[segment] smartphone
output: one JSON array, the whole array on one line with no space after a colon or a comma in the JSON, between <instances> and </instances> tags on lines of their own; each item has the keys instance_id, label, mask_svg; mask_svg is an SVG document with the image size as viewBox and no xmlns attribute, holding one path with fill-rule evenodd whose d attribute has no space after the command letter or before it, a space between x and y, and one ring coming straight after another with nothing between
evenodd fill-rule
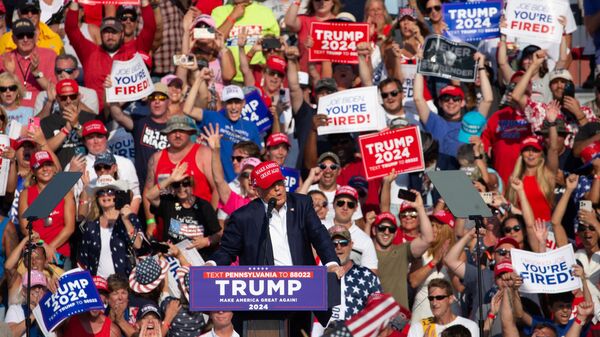
<instances>
[{"instance_id":1,"label":"smartphone","mask_svg":"<svg viewBox=\"0 0 600 337\"><path fill-rule=\"evenodd\" d=\"M152 241L151 243L152 254L159 252L164 254L168 253L169 249L169 246L163 243L157 242L158 241Z\"/></svg>"},{"instance_id":2,"label":"smartphone","mask_svg":"<svg viewBox=\"0 0 600 337\"><path fill-rule=\"evenodd\" d=\"M33 132L34 132L34 127L40 128L40 118L38 117L30 117L28 123L28 131Z\"/></svg>"},{"instance_id":3,"label":"smartphone","mask_svg":"<svg viewBox=\"0 0 600 337\"><path fill-rule=\"evenodd\" d=\"M567 82L565 85L563 93L563 96L575 97L575 86L573 82L571 81L567 81Z\"/></svg>"},{"instance_id":4,"label":"smartphone","mask_svg":"<svg viewBox=\"0 0 600 337\"><path fill-rule=\"evenodd\" d=\"M195 56L193 55L179 54L173 56L173 61L174 65L178 66L183 65L193 65L195 62Z\"/></svg>"},{"instance_id":5,"label":"smartphone","mask_svg":"<svg viewBox=\"0 0 600 337\"><path fill-rule=\"evenodd\" d=\"M590 212L594 211L593 210L592 206L592 202L589 200L580 200L579 205L580 210L584 210Z\"/></svg>"},{"instance_id":6,"label":"smartphone","mask_svg":"<svg viewBox=\"0 0 600 337\"><path fill-rule=\"evenodd\" d=\"M86 148L82 146L79 146L75 148L74 153L75 156L79 155L84 156L86 155Z\"/></svg>"},{"instance_id":7,"label":"smartphone","mask_svg":"<svg viewBox=\"0 0 600 337\"><path fill-rule=\"evenodd\" d=\"M214 28L210 27L206 28L194 28L193 32L194 38L195 39L214 39L215 37L215 32Z\"/></svg>"},{"instance_id":8,"label":"smartphone","mask_svg":"<svg viewBox=\"0 0 600 337\"><path fill-rule=\"evenodd\" d=\"M130 204L131 203L131 199L130 195L128 191L124 191L118 190L115 193L115 209L120 210L126 205Z\"/></svg>"},{"instance_id":9,"label":"smartphone","mask_svg":"<svg viewBox=\"0 0 600 337\"><path fill-rule=\"evenodd\" d=\"M486 204L491 204L493 201L493 192L480 192L480 194L482 198Z\"/></svg>"},{"instance_id":10,"label":"smartphone","mask_svg":"<svg viewBox=\"0 0 600 337\"><path fill-rule=\"evenodd\" d=\"M203 59L199 59L197 60L198 70L202 70L204 68L208 67L209 65L208 61L207 61Z\"/></svg>"},{"instance_id":11,"label":"smartphone","mask_svg":"<svg viewBox=\"0 0 600 337\"><path fill-rule=\"evenodd\" d=\"M277 38L264 38L262 42L262 48L263 50L274 49L278 49L281 47L281 43L279 39Z\"/></svg>"},{"instance_id":12,"label":"smartphone","mask_svg":"<svg viewBox=\"0 0 600 337\"><path fill-rule=\"evenodd\" d=\"M406 189L399 189L398 192L398 198L408 201L413 202L416 200L416 195L410 191Z\"/></svg>"},{"instance_id":13,"label":"smartphone","mask_svg":"<svg viewBox=\"0 0 600 337\"><path fill-rule=\"evenodd\" d=\"M288 36L288 38L287 42L289 46L297 46L298 40L298 39L297 35L293 34L292 34Z\"/></svg>"}]
</instances>

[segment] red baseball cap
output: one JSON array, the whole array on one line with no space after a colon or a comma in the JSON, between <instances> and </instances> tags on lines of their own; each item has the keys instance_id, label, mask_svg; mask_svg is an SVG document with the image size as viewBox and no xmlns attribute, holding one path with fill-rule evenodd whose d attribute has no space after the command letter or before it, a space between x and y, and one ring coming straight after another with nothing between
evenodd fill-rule
<instances>
[{"instance_id":1,"label":"red baseball cap","mask_svg":"<svg viewBox=\"0 0 600 337\"><path fill-rule=\"evenodd\" d=\"M588 145L581 151L580 156L581 160L585 163L591 163L592 160L600 156L600 142L596 141Z\"/></svg>"},{"instance_id":2,"label":"red baseball cap","mask_svg":"<svg viewBox=\"0 0 600 337\"><path fill-rule=\"evenodd\" d=\"M455 219L453 215L448 211L444 210L439 210L434 213L430 215L430 217L440 222L441 223L446 224L452 228L454 228L455 224Z\"/></svg>"},{"instance_id":3,"label":"red baseball cap","mask_svg":"<svg viewBox=\"0 0 600 337\"><path fill-rule=\"evenodd\" d=\"M543 148L539 141L537 137L533 136L530 136L523 140L521 144L520 151L521 152L522 152L528 147L532 147L538 150L539 151L543 151Z\"/></svg>"},{"instance_id":4,"label":"red baseball cap","mask_svg":"<svg viewBox=\"0 0 600 337\"><path fill-rule=\"evenodd\" d=\"M30 166L32 170L38 169L40 167L45 163L48 162L53 162L52 158L49 152L45 151L39 151L34 154L30 160Z\"/></svg>"},{"instance_id":5,"label":"red baseball cap","mask_svg":"<svg viewBox=\"0 0 600 337\"><path fill-rule=\"evenodd\" d=\"M509 244L518 249L519 247L519 245L517 241L510 237L503 237L499 239L494 249L494 250L498 249L501 245L505 244Z\"/></svg>"},{"instance_id":6,"label":"red baseball cap","mask_svg":"<svg viewBox=\"0 0 600 337\"><path fill-rule=\"evenodd\" d=\"M82 136L85 137L91 134L98 133L96 134L107 135L107 130L104 124L99 120L92 120L83 124Z\"/></svg>"},{"instance_id":7,"label":"red baseball cap","mask_svg":"<svg viewBox=\"0 0 600 337\"><path fill-rule=\"evenodd\" d=\"M286 73L286 68L287 64L284 58L281 57L276 55L272 55L267 59L266 64L266 66L270 69L278 72L284 74Z\"/></svg>"},{"instance_id":8,"label":"red baseball cap","mask_svg":"<svg viewBox=\"0 0 600 337\"><path fill-rule=\"evenodd\" d=\"M56 84L56 93L59 95L68 95L75 94L79 93L78 88L79 90L79 87L76 81L72 79L63 79Z\"/></svg>"},{"instance_id":9,"label":"red baseball cap","mask_svg":"<svg viewBox=\"0 0 600 337\"><path fill-rule=\"evenodd\" d=\"M388 212L382 212L381 214L377 215L377 216L374 222L374 225L378 225L382 222L384 221L388 221L394 225L395 226L397 226L397 222L395 217L392 213Z\"/></svg>"},{"instance_id":10,"label":"red baseball cap","mask_svg":"<svg viewBox=\"0 0 600 337\"><path fill-rule=\"evenodd\" d=\"M446 95L452 96L456 96L460 97L464 100L464 94L463 90L459 87L451 85L447 85L440 90L439 97Z\"/></svg>"},{"instance_id":11,"label":"red baseball cap","mask_svg":"<svg viewBox=\"0 0 600 337\"><path fill-rule=\"evenodd\" d=\"M282 133L273 133L267 138L266 145L267 147L276 146L283 143L288 144L286 145L291 146L289 139L286 134Z\"/></svg>"},{"instance_id":12,"label":"red baseball cap","mask_svg":"<svg viewBox=\"0 0 600 337\"><path fill-rule=\"evenodd\" d=\"M400 210L399 213L401 213L407 210L415 210L415 208L409 203L405 201L403 201L400 206Z\"/></svg>"},{"instance_id":13,"label":"red baseball cap","mask_svg":"<svg viewBox=\"0 0 600 337\"><path fill-rule=\"evenodd\" d=\"M254 186L264 189L266 189L270 187L277 182L281 181L285 179L278 164L273 161L268 161L262 163L255 167L251 174L251 181Z\"/></svg>"},{"instance_id":14,"label":"red baseball cap","mask_svg":"<svg viewBox=\"0 0 600 337\"><path fill-rule=\"evenodd\" d=\"M336 192L335 195L334 199L336 199L339 197L343 196L347 196L353 198L356 202L358 199L358 192L352 187L345 185L339 187Z\"/></svg>"},{"instance_id":15,"label":"red baseball cap","mask_svg":"<svg viewBox=\"0 0 600 337\"><path fill-rule=\"evenodd\" d=\"M35 145L35 140L34 142L33 138L27 137L19 137L15 142L15 150L17 150L26 143L29 142Z\"/></svg>"},{"instance_id":16,"label":"red baseball cap","mask_svg":"<svg viewBox=\"0 0 600 337\"><path fill-rule=\"evenodd\" d=\"M513 268L511 262L510 262L507 260L495 265L494 269L494 273L495 277L497 277L504 273L509 272L509 273L513 272Z\"/></svg>"},{"instance_id":17,"label":"red baseball cap","mask_svg":"<svg viewBox=\"0 0 600 337\"><path fill-rule=\"evenodd\" d=\"M93 276L93 281L97 289L96 290L109 292L107 281L107 280L100 276L96 276Z\"/></svg>"}]
</instances>

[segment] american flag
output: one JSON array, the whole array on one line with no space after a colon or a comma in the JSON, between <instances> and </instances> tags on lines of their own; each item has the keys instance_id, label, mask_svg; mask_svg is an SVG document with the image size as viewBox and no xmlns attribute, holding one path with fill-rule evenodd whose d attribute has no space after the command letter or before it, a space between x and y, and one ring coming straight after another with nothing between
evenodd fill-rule
<instances>
[{"instance_id":1,"label":"american flag","mask_svg":"<svg viewBox=\"0 0 600 337\"><path fill-rule=\"evenodd\" d=\"M345 322L338 322L333 327L333 331L329 331L323 336L338 337L376 337L382 329L386 327L392 318L400 312L400 307L390 294L374 293L369 296L366 306L359 313L355 315L349 320Z\"/></svg>"}]
</instances>

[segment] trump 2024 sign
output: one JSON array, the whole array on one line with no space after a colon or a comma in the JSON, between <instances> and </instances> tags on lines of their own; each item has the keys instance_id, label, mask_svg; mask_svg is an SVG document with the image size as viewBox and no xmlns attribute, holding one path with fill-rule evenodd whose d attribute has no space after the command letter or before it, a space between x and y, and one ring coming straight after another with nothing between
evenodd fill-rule
<instances>
[{"instance_id":1,"label":"trump 2024 sign","mask_svg":"<svg viewBox=\"0 0 600 337\"><path fill-rule=\"evenodd\" d=\"M313 266L221 266L209 267L191 267L190 272L190 310L195 311L215 311L219 310L234 311L321 311L327 310L327 275L325 267Z\"/></svg>"}]
</instances>

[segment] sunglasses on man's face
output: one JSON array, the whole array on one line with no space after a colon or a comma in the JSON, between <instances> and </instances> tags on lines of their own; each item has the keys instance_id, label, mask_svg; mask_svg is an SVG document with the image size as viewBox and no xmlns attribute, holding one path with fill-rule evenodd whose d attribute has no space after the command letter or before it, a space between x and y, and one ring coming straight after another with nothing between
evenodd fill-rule
<instances>
[{"instance_id":1,"label":"sunglasses on man's face","mask_svg":"<svg viewBox=\"0 0 600 337\"><path fill-rule=\"evenodd\" d=\"M339 245L342 247L347 247L349 245L349 241L345 239L339 239L335 240L331 240L335 248L336 247Z\"/></svg>"},{"instance_id":2,"label":"sunglasses on man's face","mask_svg":"<svg viewBox=\"0 0 600 337\"><path fill-rule=\"evenodd\" d=\"M439 5L435 5L437 6L427 7L425 10L427 14L431 14L434 11L439 12L441 10L441 6Z\"/></svg>"},{"instance_id":3,"label":"sunglasses on man's face","mask_svg":"<svg viewBox=\"0 0 600 337\"><path fill-rule=\"evenodd\" d=\"M14 92L18 90L18 86L16 85L11 85L9 86L0 86L0 93L3 93L9 91Z\"/></svg>"},{"instance_id":4,"label":"sunglasses on man's face","mask_svg":"<svg viewBox=\"0 0 600 337\"><path fill-rule=\"evenodd\" d=\"M123 22L129 21L132 22L136 22L137 20L137 16L131 15L123 15L120 20Z\"/></svg>"},{"instance_id":5,"label":"sunglasses on man's face","mask_svg":"<svg viewBox=\"0 0 600 337\"><path fill-rule=\"evenodd\" d=\"M165 95L150 95L152 96L148 96L148 100L151 101L163 101L167 100L168 97Z\"/></svg>"},{"instance_id":6,"label":"sunglasses on man's face","mask_svg":"<svg viewBox=\"0 0 600 337\"><path fill-rule=\"evenodd\" d=\"M70 75L74 73L77 69L78 68L55 68L55 71L56 75L60 75L61 73L65 72Z\"/></svg>"},{"instance_id":7,"label":"sunglasses on man's face","mask_svg":"<svg viewBox=\"0 0 600 337\"><path fill-rule=\"evenodd\" d=\"M384 233L386 230L390 232L388 233L394 234L397 230L397 228L392 226L380 225L378 225L377 228L378 231L382 233Z\"/></svg>"},{"instance_id":8,"label":"sunglasses on man's face","mask_svg":"<svg viewBox=\"0 0 600 337\"><path fill-rule=\"evenodd\" d=\"M494 252L497 253L499 255L505 257L503 256L511 255L511 253L509 249L501 248L499 249L498 249Z\"/></svg>"},{"instance_id":9,"label":"sunglasses on man's face","mask_svg":"<svg viewBox=\"0 0 600 337\"><path fill-rule=\"evenodd\" d=\"M70 95L58 95L58 98L62 101L67 101L67 99L71 99L69 100L74 101L78 98L78 94L72 94Z\"/></svg>"},{"instance_id":10,"label":"sunglasses on man's face","mask_svg":"<svg viewBox=\"0 0 600 337\"><path fill-rule=\"evenodd\" d=\"M25 37L31 40L32 39L34 38L34 33L19 33L21 34L16 34L15 36L17 40L21 40L25 38Z\"/></svg>"},{"instance_id":11,"label":"sunglasses on man's face","mask_svg":"<svg viewBox=\"0 0 600 337\"><path fill-rule=\"evenodd\" d=\"M247 158L248 157L242 156L231 156L231 160L235 162L238 161L236 162L241 162L243 160Z\"/></svg>"},{"instance_id":12,"label":"sunglasses on man's face","mask_svg":"<svg viewBox=\"0 0 600 337\"><path fill-rule=\"evenodd\" d=\"M336 206L342 208L340 207L344 207L346 204L349 209L353 209L356 207L356 203L353 201L338 200L336 203Z\"/></svg>"},{"instance_id":13,"label":"sunglasses on man's face","mask_svg":"<svg viewBox=\"0 0 600 337\"><path fill-rule=\"evenodd\" d=\"M171 187L174 189L178 189L181 187L190 187L191 185L191 181L188 179L184 179L183 181L179 182L175 182L171 184Z\"/></svg>"},{"instance_id":14,"label":"sunglasses on man's face","mask_svg":"<svg viewBox=\"0 0 600 337\"><path fill-rule=\"evenodd\" d=\"M282 79L284 78L284 74L280 73L276 71L271 70L267 70L267 74L271 76L276 77Z\"/></svg>"},{"instance_id":15,"label":"sunglasses on man's face","mask_svg":"<svg viewBox=\"0 0 600 337\"><path fill-rule=\"evenodd\" d=\"M112 167L111 165L105 164L99 164L94 166L95 171L100 171L104 170L106 171L111 169Z\"/></svg>"},{"instance_id":16,"label":"sunglasses on man's face","mask_svg":"<svg viewBox=\"0 0 600 337\"><path fill-rule=\"evenodd\" d=\"M416 218L418 215L419 214L415 211L405 211L400 214L401 217L407 217Z\"/></svg>"},{"instance_id":17,"label":"sunglasses on man's face","mask_svg":"<svg viewBox=\"0 0 600 337\"><path fill-rule=\"evenodd\" d=\"M40 10L36 8L32 7L28 7L30 8L26 8L19 10L20 15L26 15L30 14L32 15L36 15L40 14Z\"/></svg>"},{"instance_id":18,"label":"sunglasses on man's face","mask_svg":"<svg viewBox=\"0 0 600 337\"><path fill-rule=\"evenodd\" d=\"M400 93L401 92L397 89L390 92L381 92L381 95L382 99L385 99L389 97L389 96L393 97L397 97Z\"/></svg>"},{"instance_id":19,"label":"sunglasses on man's face","mask_svg":"<svg viewBox=\"0 0 600 337\"><path fill-rule=\"evenodd\" d=\"M448 96L442 96L440 99L441 102L445 103L451 101L455 102L459 102L463 99L459 96L452 96L446 95Z\"/></svg>"},{"instance_id":20,"label":"sunglasses on man's face","mask_svg":"<svg viewBox=\"0 0 600 337\"><path fill-rule=\"evenodd\" d=\"M322 163L318 165L321 170L326 170L328 168L333 171L339 168L339 165L335 164L331 164L329 165Z\"/></svg>"},{"instance_id":21,"label":"sunglasses on man's face","mask_svg":"<svg viewBox=\"0 0 600 337\"><path fill-rule=\"evenodd\" d=\"M595 227L591 225L588 226L581 224L579 225L578 226L578 231L582 232L587 230L590 231L595 231Z\"/></svg>"},{"instance_id":22,"label":"sunglasses on man's face","mask_svg":"<svg viewBox=\"0 0 600 337\"><path fill-rule=\"evenodd\" d=\"M451 296L449 295L437 295L435 296L428 296L428 300L431 301L435 301L433 300L439 301L443 300Z\"/></svg>"}]
</instances>

